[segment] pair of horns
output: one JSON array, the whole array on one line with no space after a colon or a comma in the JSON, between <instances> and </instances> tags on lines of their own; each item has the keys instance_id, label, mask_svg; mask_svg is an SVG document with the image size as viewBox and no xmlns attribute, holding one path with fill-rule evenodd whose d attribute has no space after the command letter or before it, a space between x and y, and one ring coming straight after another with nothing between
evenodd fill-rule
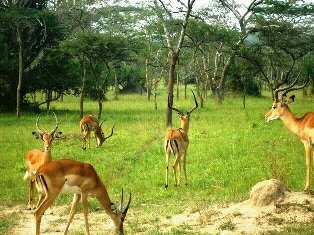
<instances>
[{"instance_id":1,"label":"pair of horns","mask_svg":"<svg viewBox=\"0 0 314 235\"><path fill-rule=\"evenodd\" d=\"M122 213L122 214L126 215L130 205L131 201L131 193L130 191L129 199L126 207ZM122 211L123 203L124 196L123 191L123 187L122 189L121 200L119 209L120 213Z\"/></svg>"},{"instance_id":2,"label":"pair of horns","mask_svg":"<svg viewBox=\"0 0 314 235\"><path fill-rule=\"evenodd\" d=\"M185 113L180 110L171 106L170 103L170 95L168 95L168 107L173 110L179 113L181 115L185 115L183 114ZM195 95L193 91L192 92L194 98L195 106L196 107L193 107L189 112L188 110L187 114L191 114L198 106L198 103Z\"/></svg>"},{"instance_id":3,"label":"pair of horns","mask_svg":"<svg viewBox=\"0 0 314 235\"><path fill-rule=\"evenodd\" d=\"M36 127L39 133L43 134L44 133L46 132L39 127L39 122L40 116L38 116L36 123ZM55 133L58 127L58 123L59 125L56 114L53 112L55 119L56 123L56 127L55 125L54 129L51 130L50 134L51 134Z\"/></svg>"},{"instance_id":4,"label":"pair of horns","mask_svg":"<svg viewBox=\"0 0 314 235\"><path fill-rule=\"evenodd\" d=\"M291 84L287 86L282 88L278 88L274 90L274 93L275 101L279 101L279 92L285 91L284 92L281 96L286 96L288 92L296 90L303 89L305 87L306 87L310 80L310 75L308 71L308 75L307 79L304 84L303 84L299 86L295 86L300 76L301 71L296 78Z\"/></svg>"}]
</instances>

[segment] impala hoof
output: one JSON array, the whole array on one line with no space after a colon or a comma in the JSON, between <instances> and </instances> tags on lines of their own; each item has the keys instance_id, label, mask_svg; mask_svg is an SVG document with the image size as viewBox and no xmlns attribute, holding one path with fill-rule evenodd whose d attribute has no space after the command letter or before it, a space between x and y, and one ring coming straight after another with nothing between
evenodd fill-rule
<instances>
[{"instance_id":1,"label":"impala hoof","mask_svg":"<svg viewBox=\"0 0 314 235\"><path fill-rule=\"evenodd\" d=\"M168 187L168 186L166 183L165 188L166 191Z\"/></svg>"},{"instance_id":2,"label":"impala hoof","mask_svg":"<svg viewBox=\"0 0 314 235\"><path fill-rule=\"evenodd\" d=\"M83 150L86 150L86 147L82 147Z\"/></svg>"}]
</instances>

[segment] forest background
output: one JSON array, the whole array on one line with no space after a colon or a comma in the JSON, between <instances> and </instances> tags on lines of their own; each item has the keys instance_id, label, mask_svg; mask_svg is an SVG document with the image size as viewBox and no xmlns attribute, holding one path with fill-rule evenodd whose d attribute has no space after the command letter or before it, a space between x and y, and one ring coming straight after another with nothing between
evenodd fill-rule
<instances>
[{"instance_id":1,"label":"forest background","mask_svg":"<svg viewBox=\"0 0 314 235\"><path fill-rule=\"evenodd\" d=\"M7 207L26 204L27 184L21 180L25 170L23 156L30 149L42 147L41 143L31 137L38 114L46 111L49 115L41 115L41 125L46 128L54 124L53 111L57 114L64 137L53 144L53 158L72 158L92 163L108 186L110 195L118 199L122 187L135 193L126 227L132 234L146 231L138 224L155 224L160 220L159 216L166 217L182 211L188 206L200 208L212 203L244 199L252 186L258 181L269 178L279 178L291 189L302 190L304 181L304 148L297 138L292 138L280 124L264 124L264 114L271 106L274 88L291 83L298 77L298 86L310 75L311 81L308 86L297 94L297 101L292 110L299 116L312 109L314 89L313 74L314 55L313 4L305 1L289 1L255 0L244 6L228 0L209 1L200 7L194 8L197 1L140 1L133 5L127 1L58 1L40 0L12 1L0 0L0 7L0 107L2 179L1 184L1 206ZM164 154L162 146L166 126L178 125L167 106L168 94L174 106L187 111L194 105L191 90L195 91L200 106L192 115L190 135L191 145L188 155L188 170L191 180L190 186L164 191ZM107 125L116 124L115 134L102 148L84 152L81 148L78 124L83 114L92 114L105 121L104 132L108 133ZM1 215L1 232L6 233L19 222L19 215L14 213L9 216ZM65 204L72 200L68 197L62 197L56 204ZM90 205L95 212L98 208L93 200ZM152 228L152 234L158 234L159 228ZM133 144L136 136L138 145ZM190 228L180 228L184 232Z\"/></svg>"}]
</instances>

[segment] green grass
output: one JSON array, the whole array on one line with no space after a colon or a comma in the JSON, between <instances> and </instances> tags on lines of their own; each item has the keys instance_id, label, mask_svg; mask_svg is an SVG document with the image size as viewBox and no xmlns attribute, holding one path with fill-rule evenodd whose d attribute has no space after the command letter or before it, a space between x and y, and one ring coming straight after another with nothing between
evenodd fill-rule
<instances>
[{"instance_id":1,"label":"green grass","mask_svg":"<svg viewBox=\"0 0 314 235\"><path fill-rule=\"evenodd\" d=\"M243 200L247 198L251 187L260 181L274 177L283 181L290 190L302 191L305 181L305 170L304 149L300 140L287 131L279 120L269 123L264 123L264 115L271 105L271 98L247 98L246 110L242 108L242 98L229 95L222 105L216 105L209 97L204 108L200 108L193 112L189 131L190 145L187 156L189 186L173 187L173 176L171 171L168 191L164 191L165 158L163 148L163 141L166 130L165 123L166 94L158 98L158 110L154 110L154 104L144 96L129 94L120 96L118 101L107 100L103 105L104 132L108 134L113 124L116 124L114 136L106 141L101 149L96 149L94 139L90 150L84 151L80 147L78 97L66 96L63 102L52 103L52 109L57 115L60 122L59 128L63 133L64 139L54 140L52 152L54 159L69 158L92 163L108 188L109 193L113 201L118 201L123 187L125 192L132 191L133 197L130 212L139 215L139 221L129 221L128 228L132 234L138 230L137 222L148 220L153 224L157 216L167 217L181 212L188 206L204 207L214 203ZM42 142L33 138L31 133L35 128L37 114L24 112L19 120L12 114L0 114L0 147L1 172L0 189L1 206L26 205L28 191L26 182L22 180L24 173L24 156L27 151L34 148L42 149ZM292 111L298 116L307 111L313 111L313 98L303 98L298 94L296 103L291 105ZM40 122L41 128L51 130L54 126L54 115L47 115L42 111ZM193 95L189 94L188 99L175 100L175 106L186 111L193 106ZM84 105L85 113L97 115L98 107L96 102L86 101ZM57 204L69 203L71 195L63 195L57 200ZM173 126L179 126L179 120L173 115ZM99 204L91 199L92 208L97 208ZM181 234L177 230L172 234ZM159 234L157 227L156 232L151 234Z\"/></svg>"}]
</instances>

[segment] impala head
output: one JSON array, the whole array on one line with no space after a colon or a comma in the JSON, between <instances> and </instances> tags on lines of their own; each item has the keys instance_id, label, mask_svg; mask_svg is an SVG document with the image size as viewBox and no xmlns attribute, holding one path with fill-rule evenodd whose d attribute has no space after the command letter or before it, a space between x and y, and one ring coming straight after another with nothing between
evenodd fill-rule
<instances>
[{"instance_id":1,"label":"impala head","mask_svg":"<svg viewBox=\"0 0 314 235\"><path fill-rule=\"evenodd\" d=\"M115 227L115 232L118 234L123 234L123 224L131 202L131 193L130 193L128 202L126 207L123 210L123 188L122 191L120 206L118 208L113 205L112 206L112 210L115 215L115 217L113 220Z\"/></svg>"},{"instance_id":2,"label":"impala head","mask_svg":"<svg viewBox=\"0 0 314 235\"><path fill-rule=\"evenodd\" d=\"M106 137L103 131L102 130L102 125L104 121L102 121L100 125L98 130L96 130L96 134L98 138L97 139L97 143L99 147L101 147L103 143L104 143L106 139L110 138L113 134L113 132L115 125L112 127L111 133L110 135Z\"/></svg>"},{"instance_id":3,"label":"impala head","mask_svg":"<svg viewBox=\"0 0 314 235\"><path fill-rule=\"evenodd\" d=\"M287 93L294 90L298 90L304 88L308 83L310 79L309 78L309 73L306 81L303 85L299 86L295 86L300 74L299 74L295 80L288 86L282 88L278 88L274 90L274 100L272 106L272 107L265 115L265 120L268 122L279 118L284 115L287 110L289 110L288 104L294 102L295 96L296 95L292 95L289 97L287 97ZM279 92L283 92L281 96L279 98Z\"/></svg>"},{"instance_id":4,"label":"impala head","mask_svg":"<svg viewBox=\"0 0 314 235\"><path fill-rule=\"evenodd\" d=\"M194 92L192 91L194 99L195 104L195 108L194 106L190 111L188 111L185 113L178 109L171 106L170 103L170 99L168 94L168 107L173 110L177 112L178 116L180 119L182 124L184 123L188 123L188 122L190 118L191 113L198 107L198 103L196 98Z\"/></svg>"},{"instance_id":5,"label":"impala head","mask_svg":"<svg viewBox=\"0 0 314 235\"><path fill-rule=\"evenodd\" d=\"M58 138L61 136L62 132L56 132L58 128L58 122L57 117L55 113L53 113L55 118L56 124L56 126L49 132L47 132L43 130L39 127L39 122L40 116L38 116L36 123L37 132L32 132L33 136L37 139L39 139L43 140L44 144L44 149L47 151L49 151L51 147L52 142L54 138Z\"/></svg>"}]
</instances>

